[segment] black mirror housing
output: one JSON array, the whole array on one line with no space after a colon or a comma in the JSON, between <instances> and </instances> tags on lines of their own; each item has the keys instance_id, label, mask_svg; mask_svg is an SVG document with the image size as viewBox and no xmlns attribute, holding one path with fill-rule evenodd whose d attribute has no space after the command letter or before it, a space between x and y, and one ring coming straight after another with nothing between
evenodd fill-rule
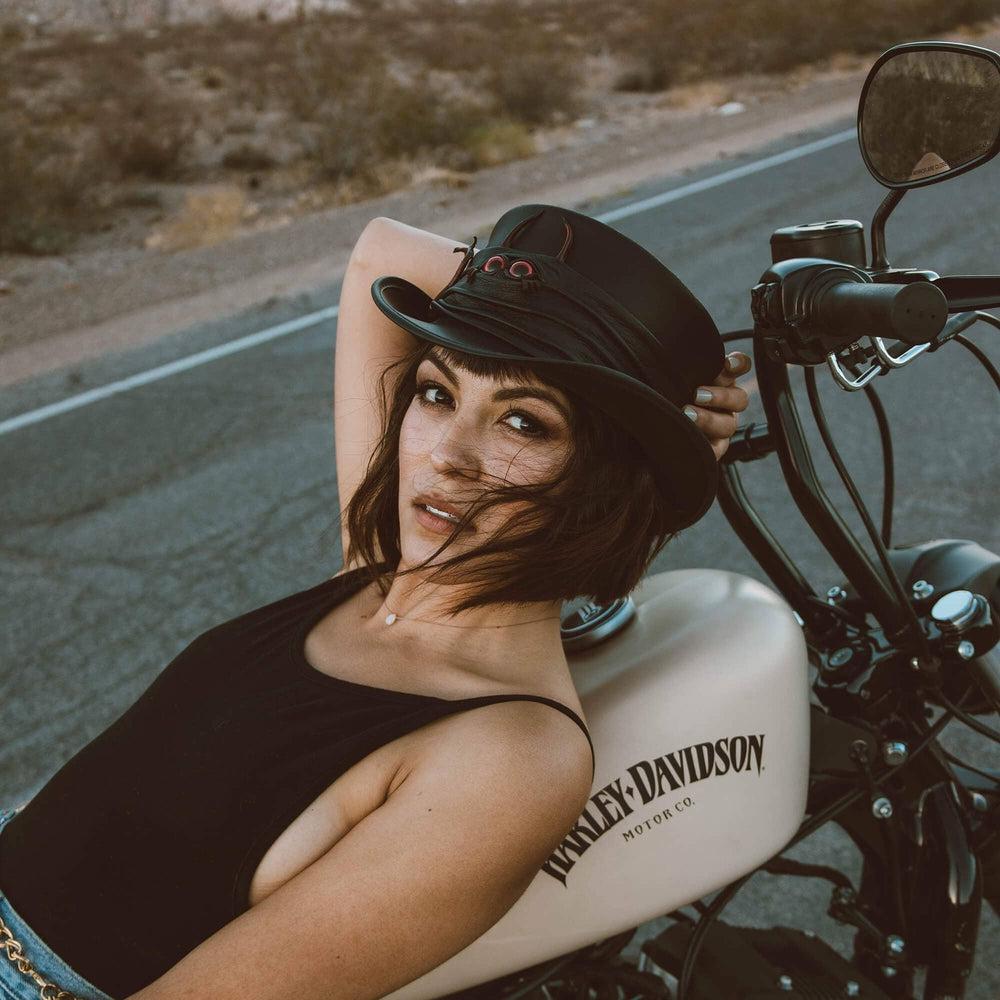
<instances>
[{"instance_id":1,"label":"black mirror housing","mask_svg":"<svg viewBox=\"0 0 1000 1000\"><path fill-rule=\"evenodd\" d=\"M893 46L880 56L867 76L859 101L857 123L860 149L868 170L882 186L902 191L939 182L978 167L1000 152L1000 53L964 42L918 41Z\"/></svg>"}]
</instances>

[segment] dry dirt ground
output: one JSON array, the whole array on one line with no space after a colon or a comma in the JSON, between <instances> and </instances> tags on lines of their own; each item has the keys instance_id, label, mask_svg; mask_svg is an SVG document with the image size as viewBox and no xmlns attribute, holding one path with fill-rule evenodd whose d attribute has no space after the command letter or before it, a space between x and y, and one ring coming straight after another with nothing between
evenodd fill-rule
<instances>
[{"instance_id":1,"label":"dry dirt ground","mask_svg":"<svg viewBox=\"0 0 1000 1000\"><path fill-rule=\"evenodd\" d=\"M608 92L604 103L591 116L535 133L537 155L469 173L430 169L409 186L372 199L311 212L300 197L293 212L286 201L250 206L225 186L187 191L174 213L154 227L137 214L131 231L72 253L54 257L0 256L0 385L7 385L109 352L143 344L192 325L228 316L270 301L338 282L360 230L371 217L384 215L464 241L486 236L493 221L512 205L529 201L562 204L585 211L596 199L625 196L634 185L677 177L696 167L752 151L778 139L852 117L871 57L836 57L827 64L776 76L747 75L647 94ZM1000 44L1000 22L959 36L993 48ZM184 237L193 226L196 239Z\"/></svg>"}]
</instances>

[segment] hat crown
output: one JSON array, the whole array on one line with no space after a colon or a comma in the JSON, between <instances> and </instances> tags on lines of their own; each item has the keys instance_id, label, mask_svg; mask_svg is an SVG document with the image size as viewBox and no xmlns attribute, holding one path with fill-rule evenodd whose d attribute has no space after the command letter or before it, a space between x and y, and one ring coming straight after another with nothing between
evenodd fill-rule
<instances>
[{"instance_id":1,"label":"hat crown","mask_svg":"<svg viewBox=\"0 0 1000 1000\"><path fill-rule=\"evenodd\" d=\"M494 225L485 247L471 259L473 266L480 265L494 253L513 261L519 253L527 258L529 254L571 270L614 300L652 334L662 363L693 393L698 386L713 381L723 367L724 353L719 330L705 307L669 268L642 246L615 229L591 217L559 206L527 203L508 210Z\"/></svg>"}]
</instances>

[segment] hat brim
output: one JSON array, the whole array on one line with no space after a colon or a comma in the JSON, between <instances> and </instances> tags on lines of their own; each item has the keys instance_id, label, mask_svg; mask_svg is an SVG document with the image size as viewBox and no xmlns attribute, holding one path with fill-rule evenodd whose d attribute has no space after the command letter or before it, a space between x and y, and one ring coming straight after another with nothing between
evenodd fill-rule
<instances>
[{"instance_id":1,"label":"hat brim","mask_svg":"<svg viewBox=\"0 0 1000 1000\"><path fill-rule=\"evenodd\" d=\"M421 339L474 355L528 363L547 380L582 397L623 426L637 440L650 459L654 475L677 511L677 528L693 524L705 514L716 496L718 481L718 461L706 437L678 407L645 384L620 371L593 364L516 353L500 338L439 312L431 319L431 297L416 285L398 276L381 276L372 283L371 292L376 305L392 321Z\"/></svg>"}]
</instances>

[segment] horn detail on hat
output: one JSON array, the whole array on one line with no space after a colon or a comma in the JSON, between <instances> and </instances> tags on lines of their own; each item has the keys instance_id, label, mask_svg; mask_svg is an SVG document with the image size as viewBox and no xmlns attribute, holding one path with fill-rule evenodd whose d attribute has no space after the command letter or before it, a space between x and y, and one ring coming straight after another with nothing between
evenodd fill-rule
<instances>
[{"instance_id":1,"label":"horn detail on hat","mask_svg":"<svg viewBox=\"0 0 1000 1000\"><path fill-rule=\"evenodd\" d=\"M565 262L565 257L572 244L573 238L573 232L571 227L563 216L562 219L565 229L565 239L557 255L557 259Z\"/></svg>"},{"instance_id":2,"label":"horn detail on hat","mask_svg":"<svg viewBox=\"0 0 1000 1000\"><path fill-rule=\"evenodd\" d=\"M512 243L518 234L528 225L543 214L543 209L523 220L514 227L503 242L499 245L501 246L513 249Z\"/></svg>"}]
</instances>

